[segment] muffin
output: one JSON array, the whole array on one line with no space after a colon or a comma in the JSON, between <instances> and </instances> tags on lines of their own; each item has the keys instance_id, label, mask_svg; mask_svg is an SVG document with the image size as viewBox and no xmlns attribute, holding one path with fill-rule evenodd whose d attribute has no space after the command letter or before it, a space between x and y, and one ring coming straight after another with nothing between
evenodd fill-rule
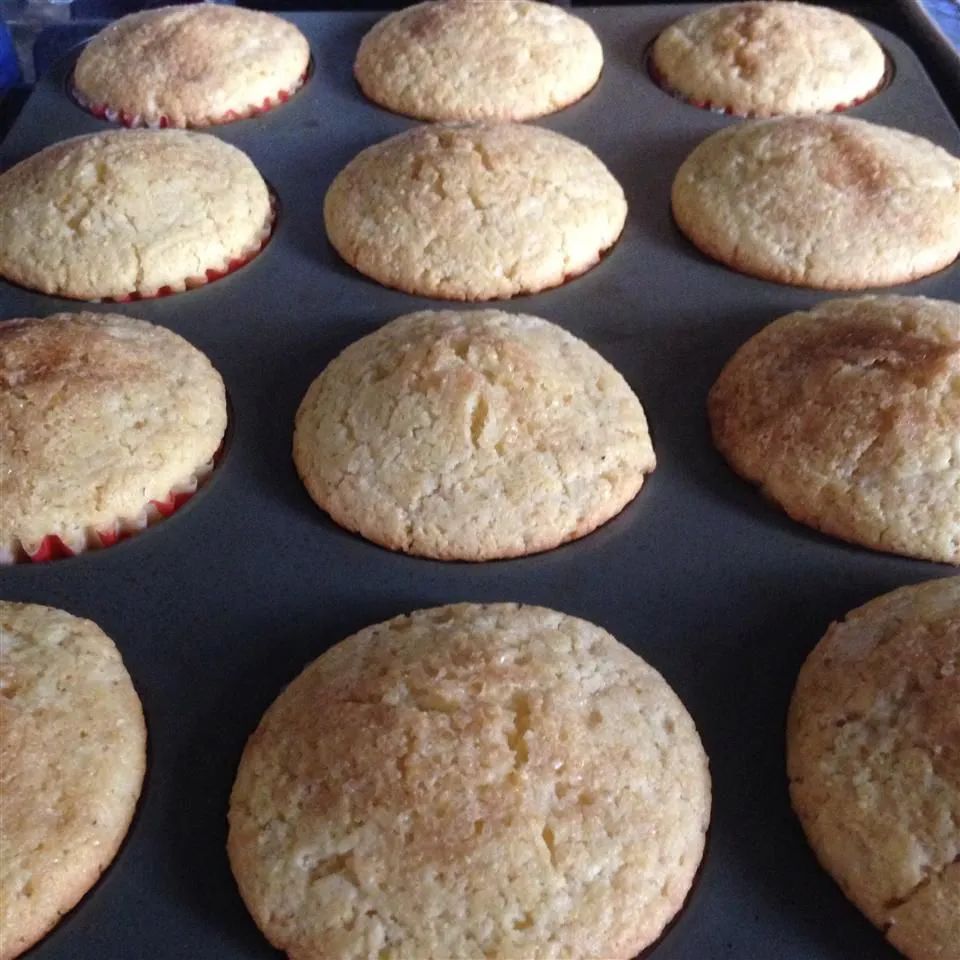
<instances>
[{"instance_id":1,"label":"muffin","mask_svg":"<svg viewBox=\"0 0 960 960\"><path fill-rule=\"evenodd\" d=\"M400 317L347 348L311 385L297 413L293 457L310 496L340 524L389 549L446 560L486 560L535 553L585 535L620 512L635 497L656 462L642 405L620 374L585 343L553 324L535 317L489 310L472 312L422 312Z\"/></svg>"},{"instance_id":2,"label":"muffin","mask_svg":"<svg viewBox=\"0 0 960 960\"><path fill-rule=\"evenodd\" d=\"M562 109L583 97L597 82L603 66L603 49L588 23L551 4L529 0L429 0L388 15L363 38L353 69L360 87L369 99L395 112L430 121L526 120Z\"/></svg>"},{"instance_id":3,"label":"muffin","mask_svg":"<svg viewBox=\"0 0 960 960\"><path fill-rule=\"evenodd\" d=\"M94 623L49 607L0 601L0 780L3 815L0 820L0 960L12 960L38 941L86 894L116 854L132 820L145 772L146 731L140 702L114 644Z\"/></svg>"},{"instance_id":4,"label":"muffin","mask_svg":"<svg viewBox=\"0 0 960 960\"><path fill-rule=\"evenodd\" d=\"M785 509L791 517L831 535L872 548L941 562L960 563L960 393L960 304L923 298L887 296L836 300L778 319L746 343L727 365L709 395L709 411L715 444L735 470Z\"/></svg>"},{"instance_id":5,"label":"muffin","mask_svg":"<svg viewBox=\"0 0 960 960\"><path fill-rule=\"evenodd\" d=\"M456 300L485 300L535 292L557 285L591 268L618 238L625 223L627 205L622 188L599 159L585 147L553 131L516 124L429 126L409 130L364 150L339 173L326 194L324 213L329 240L347 263L381 283L413 294Z\"/></svg>"},{"instance_id":6,"label":"muffin","mask_svg":"<svg viewBox=\"0 0 960 960\"><path fill-rule=\"evenodd\" d=\"M96 115L131 126L172 127L199 127L241 119L262 112L288 99L305 81L310 55L307 39L293 24L266 13L211 2L157 8L130 14L110 24L90 41L77 60L73 77L74 97Z\"/></svg>"},{"instance_id":7,"label":"muffin","mask_svg":"<svg viewBox=\"0 0 960 960\"><path fill-rule=\"evenodd\" d=\"M246 154L212 136L185 131L116 131L78 137L49 146L0 175L0 275L17 284L49 294L84 300L108 299L121 301L178 292L214 280L251 259L266 243L273 224L273 207L268 187Z\"/></svg>"},{"instance_id":8,"label":"muffin","mask_svg":"<svg viewBox=\"0 0 960 960\"><path fill-rule=\"evenodd\" d=\"M66 312L41 319L17 319L0 323L0 501L0 564L29 559L39 561L107 545L170 513L190 495L210 472L227 424L224 383L204 355L173 332L127 316Z\"/></svg>"},{"instance_id":9,"label":"muffin","mask_svg":"<svg viewBox=\"0 0 960 960\"><path fill-rule=\"evenodd\" d=\"M790 2L740 2L713 6L682 18L659 35L653 46L650 63L654 76L663 87L697 105L740 115L765 117L786 114L806 114L843 109L867 98L882 84L887 69L884 52L871 33L850 16L822 7Z\"/></svg>"},{"instance_id":10,"label":"muffin","mask_svg":"<svg viewBox=\"0 0 960 960\"><path fill-rule=\"evenodd\" d=\"M683 163L673 183L672 206L677 225L702 252L739 271L776 282L827 289L854 290L906 282L937 271L952 262L960 251L960 161L929 141L898 130L844 117L803 117L751 122L722 129L702 142Z\"/></svg>"},{"instance_id":11,"label":"muffin","mask_svg":"<svg viewBox=\"0 0 960 960\"><path fill-rule=\"evenodd\" d=\"M792 802L817 857L857 907L911 960L958 960L960 956L960 614L960 578L948 578L900 589L867 603L830 628L802 668L790 708L788 724L788 764Z\"/></svg>"},{"instance_id":12,"label":"muffin","mask_svg":"<svg viewBox=\"0 0 960 960\"><path fill-rule=\"evenodd\" d=\"M421 611L360 631L313 661L270 707L244 751L230 801L228 853L243 899L268 940L294 958L441 957L535 958L592 957L627 960L655 940L685 901L703 852L711 802L707 760L692 720L663 677L604 630L578 619L535 606L462 604Z\"/></svg>"}]
</instances>

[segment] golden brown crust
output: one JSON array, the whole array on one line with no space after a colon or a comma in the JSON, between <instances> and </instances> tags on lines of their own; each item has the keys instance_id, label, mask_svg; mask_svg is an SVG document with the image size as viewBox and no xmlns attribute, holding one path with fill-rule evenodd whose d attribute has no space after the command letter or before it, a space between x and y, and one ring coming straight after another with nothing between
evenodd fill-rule
<instances>
[{"instance_id":1,"label":"golden brown crust","mask_svg":"<svg viewBox=\"0 0 960 960\"><path fill-rule=\"evenodd\" d=\"M116 854L132 819L144 775L146 732L140 703L114 643L94 624L52 608L0 601L0 843L0 960L12 960L47 933L85 894Z\"/></svg>"},{"instance_id":2,"label":"golden brown crust","mask_svg":"<svg viewBox=\"0 0 960 960\"><path fill-rule=\"evenodd\" d=\"M652 53L654 69L667 87L691 100L739 114L760 117L830 111L867 97L881 84L887 67L884 52L871 33L850 16L826 8L791 2L744 2L721 4L691 14L674 23L657 38Z\"/></svg>"},{"instance_id":3,"label":"golden brown crust","mask_svg":"<svg viewBox=\"0 0 960 960\"><path fill-rule=\"evenodd\" d=\"M788 720L788 765L792 802L817 856L850 898L910 960L958 960L960 956L960 578L950 578L899 589L859 608L831 627L801 669Z\"/></svg>"},{"instance_id":4,"label":"golden brown crust","mask_svg":"<svg viewBox=\"0 0 960 960\"><path fill-rule=\"evenodd\" d=\"M46 535L56 535L75 552L85 548L96 531L115 532L116 523L140 519L151 500L166 501L172 491L189 489L208 469L226 430L226 400L223 380L201 352L170 331L121 314L65 313L0 323L0 502L0 563L35 552Z\"/></svg>"},{"instance_id":5,"label":"golden brown crust","mask_svg":"<svg viewBox=\"0 0 960 960\"><path fill-rule=\"evenodd\" d=\"M48 147L0 175L0 273L13 282L50 294L88 300L155 295L166 287L171 293L207 281L207 271L226 271L233 261L251 257L268 238L273 218L269 189L249 158L238 149L214 137L189 131L114 131L69 139Z\"/></svg>"},{"instance_id":6,"label":"golden brown crust","mask_svg":"<svg viewBox=\"0 0 960 960\"><path fill-rule=\"evenodd\" d=\"M362 39L353 70L364 93L374 101L398 113L429 121L527 120L559 110L583 97L596 83L603 65L602 49L594 32L586 22L551 4L524 0L428 0L386 16Z\"/></svg>"},{"instance_id":7,"label":"golden brown crust","mask_svg":"<svg viewBox=\"0 0 960 960\"><path fill-rule=\"evenodd\" d=\"M626 960L656 938L687 895L701 856L711 803L708 767L693 722L661 676L604 631L581 620L536 607L462 605L423 610L364 630L329 650L305 670L274 703L246 747L231 798L228 854L246 904L270 941L297 960L321 957L599 957Z\"/></svg>"},{"instance_id":8,"label":"golden brown crust","mask_svg":"<svg viewBox=\"0 0 960 960\"><path fill-rule=\"evenodd\" d=\"M900 131L845 117L789 117L776 120L755 121L723 129L704 140L683 163L673 183L672 206L677 225L703 252L735 269L769 280L824 289L855 290L904 282L932 273L951 263L960 252L960 160L926 140Z\"/></svg>"},{"instance_id":9,"label":"golden brown crust","mask_svg":"<svg viewBox=\"0 0 960 960\"><path fill-rule=\"evenodd\" d=\"M736 471L761 488L794 518L834 536L877 549L943 562L960 563L960 395L955 388L960 372L960 304L923 298L884 296L827 301L811 311L791 314L774 322L745 344L727 365L709 395L709 411L715 443Z\"/></svg>"},{"instance_id":10,"label":"golden brown crust","mask_svg":"<svg viewBox=\"0 0 960 960\"><path fill-rule=\"evenodd\" d=\"M589 149L553 131L517 124L416 127L360 152L335 179L325 198L324 217L330 242L347 262L379 282L414 294L458 300L486 300L546 289L590 268L621 234L628 209L622 189L600 160Z\"/></svg>"},{"instance_id":11,"label":"golden brown crust","mask_svg":"<svg viewBox=\"0 0 960 960\"><path fill-rule=\"evenodd\" d=\"M341 525L391 549L444 560L488 560L539 552L586 534L618 513L638 492L655 459L643 410L633 391L613 367L584 343L560 328L536 317L487 310L423 312L400 317L349 347L312 384L297 413L293 458L311 497Z\"/></svg>"},{"instance_id":12,"label":"golden brown crust","mask_svg":"<svg viewBox=\"0 0 960 960\"><path fill-rule=\"evenodd\" d=\"M203 3L156 8L124 16L97 34L80 55L74 73L74 84L80 99L90 106L105 106L128 117L132 125L202 126L249 114L252 107L261 109L265 101L275 100L280 92L293 93L308 67L310 52L305 36L294 25L271 14L237 7Z\"/></svg>"}]
</instances>

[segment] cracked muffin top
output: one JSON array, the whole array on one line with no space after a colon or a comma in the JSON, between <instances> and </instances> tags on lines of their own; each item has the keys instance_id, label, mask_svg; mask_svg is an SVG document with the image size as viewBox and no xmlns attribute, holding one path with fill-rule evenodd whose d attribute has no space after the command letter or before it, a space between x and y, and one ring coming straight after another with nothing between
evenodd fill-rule
<instances>
[{"instance_id":1,"label":"cracked muffin top","mask_svg":"<svg viewBox=\"0 0 960 960\"><path fill-rule=\"evenodd\" d=\"M845 117L791 117L747 122L724 128L699 144L680 167L673 184L672 207L678 226L704 253L737 270L769 280L823 289L854 290L897 284L933 273L954 261L960 251L960 160L926 139L895 129Z\"/></svg>"},{"instance_id":2,"label":"cracked muffin top","mask_svg":"<svg viewBox=\"0 0 960 960\"><path fill-rule=\"evenodd\" d=\"M851 899L910 960L954 960L960 941L960 578L952 577L900 589L865 604L831 627L801 669L791 705L788 723L788 765L792 802L817 857Z\"/></svg>"},{"instance_id":3,"label":"cracked muffin top","mask_svg":"<svg viewBox=\"0 0 960 960\"><path fill-rule=\"evenodd\" d=\"M383 284L419 295L458 300L505 298L554 286L589 269L620 236L628 210L622 188L600 160L587 148L553 131L517 124L418 127L363 150L337 175L326 196L324 214L329 241L349 264Z\"/></svg>"},{"instance_id":4,"label":"cracked muffin top","mask_svg":"<svg viewBox=\"0 0 960 960\"><path fill-rule=\"evenodd\" d=\"M54 926L87 892L116 854L131 821L141 788L146 762L146 730L140 702L114 643L92 622L46 606L0 601L0 792L3 813L0 822L0 956L6 960L20 955Z\"/></svg>"},{"instance_id":5,"label":"cracked muffin top","mask_svg":"<svg viewBox=\"0 0 960 960\"><path fill-rule=\"evenodd\" d=\"M212 136L183 131L113 131L73 138L51 145L0 175L0 274L13 282L49 294L85 300L157 295L206 282L209 271L220 272L256 252L268 237L272 221L271 199L265 182L244 152Z\"/></svg>"},{"instance_id":6,"label":"cracked muffin top","mask_svg":"<svg viewBox=\"0 0 960 960\"><path fill-rule=\"evenodd\" d=\"M142 125L203 126L241 117L279 102L280 94L288 95L298 88L309 64L309 45L299 29L283 19L264 12L213 3L201 3L163 7L130 14L107 26L86 45L76 64L73 81L78 97L91 106L104 106Z\"/></svg>"},{"instance_id":7,"label":"cracked muffin top","mask_svg":"<svg viewBox=\"0 0 960 960\"><path fill-rule=\"evenodd\" d=\"M837 537L877 549L943 562L960 562L960 304L917 297L884 296L836 300L776 320L741 347L722 372L708 398L714 443L740 475L757 484L795 519Z\"/></svg>"},{"instance_id":8,"label":"cracked muffin top","mask_svg":"<svg viewBox=\"0 0 960 960\"><path fill-rule=\"evenodd\" d=\"M664 30L655 41L652 54L653 66L658 77L671 91L704 105L742 115L769 116L830 111L869 96L882 83L887 66L884 51L868 30L848 15L822 7L790 2L725 3L690 14Z\"/></svg>"},{"instance_id":9,"label":"cracked muffin top","mask_svg":"<svg viewBox=\"0 0 960 960\"><path fill-rule=\"evenodd\" d=\"M430 0L390 14L373 27L360 44L354 69L359 85L370 99L393 111L424 120L525 120L557 111L583 97L596 83L603 65L602 46L587 22L552 4L527 0Z\"/></svg>"},{"instance_id":10,"label":"cracked muffin top","mask_svg":"<svg viewBox=\"0 0 960 960\"><path fill-rule=\"evenodd\" d=\"M536 317L487 310L423 312L401 317L348 347L312 384L297 411L293 458L311 497L340 524L388 548L440 559L483 560L535 553L585 535L617 514L637 494L656 461L641 403L621 375L588 345L557 326Z\"/></svg>"},{"instance_id":11,"label":"cracked muffin top","mask_svg":"<svg viewBox=\"0 0 960 960\"><path fill-rule=\"evenodd\" d=\"M704 752L691 717L661 675L605 631L585 621L539 607L464 604L419 611L360 631L321 655L275 700L246 746L231 797L228 852L243 898L268 940L294 958L442 957L537 958L592 957L628 960L657 938L687 896L700 860L710 811L710 781Z\"/></svg>"},{"instance_id":12,"label":"cracked muffin top","mask_svg":"<svg viewBox=\"0 0 960 960\"><path fill-rule=\"evenodd\" d=\"M227 418L224 383L205 355L173 332L127 316L63 312L43 318L15 319L0 324L0 563L36 552L45 537L56 535L74 552L82 551L97 531L112 531L116 522L140 518L152 500L165 501L174 489L190 484L206 471L224 436Z\"/></svg>"}]
</instances>

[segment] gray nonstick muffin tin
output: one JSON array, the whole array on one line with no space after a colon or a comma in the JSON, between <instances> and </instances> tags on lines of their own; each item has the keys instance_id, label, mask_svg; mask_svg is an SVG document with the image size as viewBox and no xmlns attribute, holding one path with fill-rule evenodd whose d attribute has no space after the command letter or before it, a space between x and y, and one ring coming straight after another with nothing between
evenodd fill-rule
<instances>
[{"instance_id":1,"label":"gray nonstick muffin tin","mask_svg":"<svg viewBox=\"0 0 960 960\"><path fill-rule=\"evenodd\" d=\"M712 447L705 414L706 391L736 347L774 318L832 295L744 277L700 255L671 221L668 192L679 163L707 134L740 120L698 109L662 92L646 72L645 51L658 32L693 6L579 9L603 41L607 63L597 88L576 105L540 122L592 147L623 184L631 209L621 242L594 270L558 289L508 302L505 308L544 316L582 337L617 366L643 400L660 464L633 504L596 534L543 555L482 565L433 562L391 553L337 528L308 498L291 464L294 411L310 382L343 347L401 313L448 305L384 289L341 262L324 237L321 202L332 178L360 150L414 124L366 102L351 77L354 52L376 14L320 13L291 15L310 39L316 68L306 87L281 109L210 131L247 152L279 195L279 224L270 246L243 270L199 290L146 302L88 305L35 294L0 282L3 318L90 308L142 317L177 331L205 352L224 376L232 403L232 429L223 461L205 489L170 519L116 547L49 564L0 569L0 597L52 605L95 620L118 644L144 705L149 731L149 767L141 802L127 841L103 879L31 954L37 960L101 960L107 958L246 960L276 956L248 916L234 885L224 850L228 796L243 745L267 706L304 665L356 629L413 609L450 602L512 600L545 605L600 623L661 671L693 714L711 760L716 801L702 870L683 911L648 955L659 960L884 960L898 956L818 866L789 807L784 766L784 716L799 666L832 621L881 592L952 572L950 568L849 547L792 522L728 469ZM906 129L960 154L960 132L914 54L902 39L877 29L894 69L889 87L847 115ZM3 168L62 138L111 128L75 105L67 93L71 62L39 84L0 152ZM960 300L960 265L894 290Z\"/></svg>"}]
</instances>

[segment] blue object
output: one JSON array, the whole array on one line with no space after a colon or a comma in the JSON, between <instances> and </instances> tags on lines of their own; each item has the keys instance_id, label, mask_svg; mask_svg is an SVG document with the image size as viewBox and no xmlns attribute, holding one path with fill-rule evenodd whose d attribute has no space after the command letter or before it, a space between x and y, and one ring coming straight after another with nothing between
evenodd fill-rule
<instances>
[{"instance_id":1,"label":"blue object","mask_svg":"<svg viewBox=\"0 0 960 960\"><path fill-rule=\"evenodd\" d=\"M956 49L960 50L960 4L955 0L924 0L924 6Z\"/></svg>"},{"instance_id":2,"label":"blue object","mask_svg":"<svg viewBox=\"0 0 960 960\"><path fill-rule=\"evenodd\" d=\"M5 22L0 19L0 93L4 93L21 80L21 74L13 41L10 31Z\"/></svg>"}]
</instances>

